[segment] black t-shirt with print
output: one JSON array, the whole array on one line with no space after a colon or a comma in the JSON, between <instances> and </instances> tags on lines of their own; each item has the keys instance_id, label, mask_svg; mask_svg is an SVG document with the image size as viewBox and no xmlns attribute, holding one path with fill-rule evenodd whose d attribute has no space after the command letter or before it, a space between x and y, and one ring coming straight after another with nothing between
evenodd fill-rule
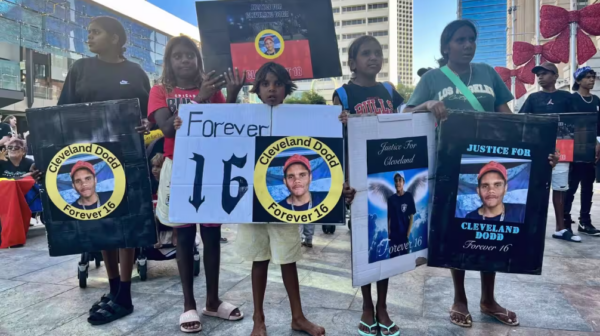
<instances>
[{"instance_id":1,"label":"black t-shirt with print","mask_svg":"<svg viewBox=\"0 0 600 336\"><path fill-rule=\"evenodd\" d=\"M558 90L550 93L541 91L530 94L518 113L546 114L574 112L573 98L572 94L566 91Z\"/></svg>"},{"instance_id":2,"label":"black t-shirt with print","mask_svg":"<svg viewBox=\"0 0 600 336\"><path fill-rule=\"evenodd\" d=\"M576 91L573 95L573 106L575 112L593 112L597 113L598 117L597 133L600 137L600 98L594 94L590 97L583 97Z\"/></svg>"},{"instance_id":3,"label":"black t-shirt with print","mask_svg":"<svg viewBox=\"0 0 600 336\"><path fill-rule=\"evenodd\" d=\"M364 114L368 113L383 114L396 113L398 108L402 105L404 99L397 91L393 90L393 97L391 97L388 91L383 84L379 83L377 85L370 87L364 87L353 83L343 85L348 97L348 112L352 114ZM337 92L334 92L333 98L338 96Z\"/></svg>"},{"instance_id":4,"label":"black t-shirt with print","mask_svg":"<svg viewBox=\"0 0 600 336\"><path fill-rule=\"evenodd\" d=\"M10 160L4 161L0 161L0 178L15 179L19 178L26 174L30 173L30 169L33 164L33 160L27 158L23 158L18 166L15 166Z\"/></svg>"}]
</instances>

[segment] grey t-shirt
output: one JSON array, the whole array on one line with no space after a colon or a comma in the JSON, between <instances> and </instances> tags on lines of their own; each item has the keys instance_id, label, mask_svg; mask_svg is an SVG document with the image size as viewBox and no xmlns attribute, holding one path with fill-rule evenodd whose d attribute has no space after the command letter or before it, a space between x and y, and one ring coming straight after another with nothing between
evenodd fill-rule
<instances>
[{"instance_id":1,"label":"grey t-shirt","mask_svg":"<svg viewBox=\"0 0 600 336\"><path fill-rule=\"evenodd\" d=\"M407 106L414 107L431 100L443 101L446 107L450 109L465 110L475 110L462 94L440 69L433 69L424 74L409 99ZM471 91L479 101L486 112L495 112L497 107L506 103L512 100L513 96L498 74L491 66L481 63L471 63L472 67L472 76L468 72L460 75L460 79L467 85L471 76L470 84L468 86Z\"/></svg>"}]
</instances>

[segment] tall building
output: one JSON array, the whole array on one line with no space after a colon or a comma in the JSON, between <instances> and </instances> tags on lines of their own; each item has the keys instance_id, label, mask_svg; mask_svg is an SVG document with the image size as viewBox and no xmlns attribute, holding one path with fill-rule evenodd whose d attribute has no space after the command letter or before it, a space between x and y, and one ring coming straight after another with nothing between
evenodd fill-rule
<instances>
[{"instance_id":1,"label":"tall building","mask_svg":"<svg viewBox=\"0 0 600 336\"><path fill-rule=\"evenodd\" d=\"M31 68L34 72L35 83L33 87L34 107L55 106L66 76L73 63L80 58L93 56L86 45L88 24L94 16L111 16L116 18L124 25L128 36L125 57L131 61L138 63L147 73L151 81L158 79L162 71L163 54L168 40L172 37L184 34L199 42L199 33L198 28L174 16L144 0L63 0L59 1L39 0L0 0L0 79L0 91L21 92L25 87L26 54L33 51ZM26 131L27 125L23 114L28 105L24 100L7 106L0 105L0 114L5 115L12 114L17 116L20 133Z\"/></svg>"},{"instance_id":2,"label":"tall building","mask_svg":"<svg viewBox=\"0 0 600 336\"><path fill-rule=\"evenodd\" d=\"M507 0L458 0L458 18L463 19L468 19L474 22L478 30L477 48L473 62L487 63L492 66L505 66L506 61L505 54L507 42ZM527 1L534 2L534 0L524 0Z\"/></svg>"},{"instance_id":3,"label":"tall building","mask_svg":"<svg viewBox=\"0 0 600 336\"><path fill-rule=\"evenodd\" d=\"M412 74L412 54L413 0L332 0L332 5L338 42L340 61L343 73L342 77L316 80L300 81L298 93L309 90L316 90L330 102L334 89L349 81L351 77L351 72L348 66L348 50L351 43L360 36L369 35L376 37L383 47L384 63L381 71L378 76L378 81L390 81L394 83L402 83L412 85L413 81Z\"/></svg>"}]
</instances>

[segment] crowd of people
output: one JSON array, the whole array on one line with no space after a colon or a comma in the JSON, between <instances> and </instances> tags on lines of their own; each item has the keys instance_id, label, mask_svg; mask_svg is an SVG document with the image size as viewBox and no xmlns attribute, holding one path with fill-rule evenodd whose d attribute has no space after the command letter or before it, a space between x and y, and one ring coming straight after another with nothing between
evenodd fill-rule
<instances>
[{"instance_id":1,"label":"crowd of people","mask_svg":"<svg viewBox=\"0 0 600 336\"><path fill-rule=\"evenodd\" d=\"M157 126L162 132L161 148L149 155L152 173L157 183L155 199L156 218L160 224L171 228L176 239L177 261L183 292L183 311L178 322L181 332L190 333L202 331L201 314L235 322L245 317L240 308L219 299L219 277L221 245L221 223L203 223L198 227L204 246L204 261L206 280L206 301L199 315L193 287L193 250L196 242L197 224L169 223L169 199L176 131L182 124L177 111L181 104L234 103L246 80L245 70L231 69L221 75L203 67L202 57L196 44L186 36L174 37L169 41L164 54L163 72L160 82L152 87L148 78L140 66L126 59L123 54L127 36L124 28L117 20L107 17L99 17L92 20L88 28L88 46L95 57L78 60L69 71L58 105L135 98L139 99L144 121L136 130L144 133ZM374 112L397 113L405 102L404 112L430 111L442 122L450 109L486 112L512 113L507 103L515 98L490 65L471 62L476 52L477 28L468 20L456 20L447 25L441 35L439 68L420 71L421 79L407 103L399 93L376 80L384 62L382 45L373 36L361 36L353 42L348 51L348 65L352 73L351 81L343 85L348 101L342 101L336 91L332 98L335 105L347 106L340 115L340 122L345 125L349 114L370 113L362 107L371 106ZM269 263L279 264L291 307L291 328L315 336L325 335L325 329L309 321L303 313L296 262L302 258L301 245L312 246L312 232L306 229L303 242L299 224L268 225L239 225L236 243L241 256L252 263L251 273L254 311L252 336L265 336L267 332L264 304ZM582 241L571 230L571 206L576 190L581 182L581 202L579 232L597 236L600 232L592 225L590 215L592 187L595 177L594 162L557 165L557 153L548 153L549 164L555 167L553 175L553 200L557 220L555 237L569 241ZM520 113L550 113L571 111L598 112L599 98L590 94L596 74L587 66L574 73L576 83L573 94L556 89L557 69L554 64L545 63L534 68L542 91L531 94L521 109ZM90 307L88 322L94 325L108 324L134 312L131 294L131 282L135 249L101 251L108 276L109 291ZM371 285L362 286L363 310L357 329L359 335L399 336L401 329L391 320L386 301L389 279L377 281L377 301L372 300ZM27 150L26 142L16 136L16 118L7 117L0 130L0 178L20 178L36 172L33 162L25 157ZM263 103L272 106L280 105L297 88L285 68L274 62L268 62L259 69L250 92L257 95ZM482 312L507 325L515 326L520 323L517 314L499 304L495 298L495 273L482 272L480 307ZM451 270L454 286L454 303L450 309L450 323L469 328L473 323L468 307L465 286L465 270ZM299 210L311 208L312 199L291 198L283 201L285 206ZM343 193L346 206L350 207L356 191L345 183ZM301 160L287 165L284 174L292 167L310 172L311 166ZM292 183L299 178L290 172ZM124 79L129 85L119 85Z\"/></svg>"}]
</instances>

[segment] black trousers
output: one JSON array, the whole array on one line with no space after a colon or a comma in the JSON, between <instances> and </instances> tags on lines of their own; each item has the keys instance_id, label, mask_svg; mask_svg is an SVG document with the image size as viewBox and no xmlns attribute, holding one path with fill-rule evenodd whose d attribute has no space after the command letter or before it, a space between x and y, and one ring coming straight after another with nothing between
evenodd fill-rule
<instances>
[{"instance_id":1,"label":"black trousers","mask_svg":"<svg viewBox=\"0 0 600 336\"><path fill-rule=\"evenodd\" d=\"M595 179L595 173L596 171L594 163L574 162L570 164L569 177L569 188L567 192L564 208L564 218L568 225L571 220L571 212L574 196L581 182L580 202L581 201L580 213L579 217L580 221L589 222L591 221L590 214L592 202L593 190L593 186Z\"/></svg>"}]
</instances>

